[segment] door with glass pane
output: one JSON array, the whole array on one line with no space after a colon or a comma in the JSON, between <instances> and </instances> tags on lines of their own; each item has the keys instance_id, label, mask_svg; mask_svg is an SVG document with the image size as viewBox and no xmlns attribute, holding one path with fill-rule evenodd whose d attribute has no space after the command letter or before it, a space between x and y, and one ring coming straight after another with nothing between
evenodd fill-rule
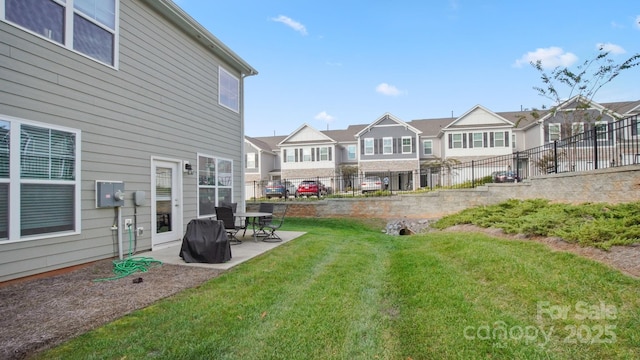
<instances>
[{"instance_id":1,"label":"door with glass pane","mask_svg":"<svg viewBox=\"0 0 640 360\"><path fill-rule=\"evenodd\" d=\"M180 177L180 162L175 162L153 160L152 171L152 212L153 216L152 223L152 247L157 246L181 239L182 227L182 198L179 181Z\"/></svg>"}]
</instances>

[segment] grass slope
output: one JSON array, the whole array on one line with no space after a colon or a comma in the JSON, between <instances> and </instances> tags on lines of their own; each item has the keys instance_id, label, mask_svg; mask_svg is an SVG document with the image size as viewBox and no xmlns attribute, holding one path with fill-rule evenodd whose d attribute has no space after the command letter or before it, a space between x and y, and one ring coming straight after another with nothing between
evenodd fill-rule
<instances>
[{"instance_id":1,"label":"grass slope","mask_svg":"<svg viewBox=\"0 0 640 360\"><path fill-rule=\"evenodd\" d=\"M414 236L390 237L380 232L383 224L375 226L355 221L330 219L288 219L285 230L305 230L308 234L238 267L215 279L86 334L40 356L47 359L349 359L463 359L480 358L565 359L640 358L640 317L639 282L597 263L568 254L551 252L541 244L492 238L481 234L432 233Z\"/></svg>"}]
</instances>

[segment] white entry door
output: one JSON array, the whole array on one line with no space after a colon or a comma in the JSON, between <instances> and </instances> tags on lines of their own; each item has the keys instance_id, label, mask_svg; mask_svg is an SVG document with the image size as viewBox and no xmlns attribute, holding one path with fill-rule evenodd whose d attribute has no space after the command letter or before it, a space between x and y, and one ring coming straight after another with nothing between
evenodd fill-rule
<instances>
[{"instance_id":1,"label":"white entry door","mask_svg":"<svg viewBox=\"0 0 640 360\"><path fill-rule=\"evenodd\" d=\"M181 178L181 163L178 161L156 160L152 160L152 215L152 248L181 239L182 227L182 203Z\"/></svg>"}]
</instances>

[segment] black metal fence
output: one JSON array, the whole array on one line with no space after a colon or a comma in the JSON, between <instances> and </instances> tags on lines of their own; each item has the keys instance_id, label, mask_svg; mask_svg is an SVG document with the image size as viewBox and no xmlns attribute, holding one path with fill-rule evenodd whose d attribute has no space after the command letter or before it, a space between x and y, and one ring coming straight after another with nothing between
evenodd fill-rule
<instances>
[{"instance_id":1,"label":"black metal fence","mask_svg":"<svg viewBox=\"0 0 640 360\"><path fill-rule=\"evenodd\" d=\"M460 188L472 188L488 182L519 181L534 176L553 173L580 172L606 168L631 165L640 163L640 148L638 116L633 116L613 123L595 124L590 130L534 148L506 155L457 164L421 169L421 179L422 187L435 188L439 187ZM513 178L503 179L504 173L509 173Z\"/></svg>"},{"instance_id":2,"label":"black metal fence","mask_svg":"<svg viewBox=\"0 0 640 360\"><path fill-rule=\"evenodd\" d=\"M387 171L369 172L365 175L359 175L295 178L283 179L279 181L285 185L287 196L279 196L268 192L269 181L257 181L247 184L247 198L263 198L267 196L285 199L295 197L299 185L306 180L314 180L322 184L325 190L315 195L352 196L366 194L385 195L422 189L455 188L473 188L491 182L514 182L540 175L554 173L579 172L605 168L640 164L640 126L637 115L612 123L594 124L591 129L538 147L506 155L460 163L448 161L437 164L423 164L419 172L408 171L400 172Z\"/></svg>"},{"instance_id":3,"label":"black metal fence","mask_svg":"<svg viewBox=\"0 0 640 360\"><path fill-rule=\"evenodd\" d=\"M330 195L336 197L342 196L371 195L387 195L414 190L413 183L414 174L410 171L399 172L387 171L369 172L365 175L345 175L293 178L288 178L272 181L267 180L248 182L246 190L247 198L257 198L288 199L292 198L325 196ZM308 181L314 181L321 184L319 193L313 193L301 190Z\"/></svg>"}]
</instances>

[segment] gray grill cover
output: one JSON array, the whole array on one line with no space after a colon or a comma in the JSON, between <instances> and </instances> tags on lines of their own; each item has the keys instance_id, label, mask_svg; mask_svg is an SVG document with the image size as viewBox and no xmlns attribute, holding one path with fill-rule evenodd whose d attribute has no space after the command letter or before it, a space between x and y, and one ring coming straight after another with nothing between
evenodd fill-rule
<instances>
[{"instance_id":1,"label":"gray grill cover","mask_svg":"<svg viewBox=\"0 0 640 360\"><path fill-rule=\"evenodd\" d=\"M183 240L179 256L187 263L223 263L231 260L231 246L224 226L221 221L202 219L194 219L189 222Z\"/></svg>"}]
</instances>

